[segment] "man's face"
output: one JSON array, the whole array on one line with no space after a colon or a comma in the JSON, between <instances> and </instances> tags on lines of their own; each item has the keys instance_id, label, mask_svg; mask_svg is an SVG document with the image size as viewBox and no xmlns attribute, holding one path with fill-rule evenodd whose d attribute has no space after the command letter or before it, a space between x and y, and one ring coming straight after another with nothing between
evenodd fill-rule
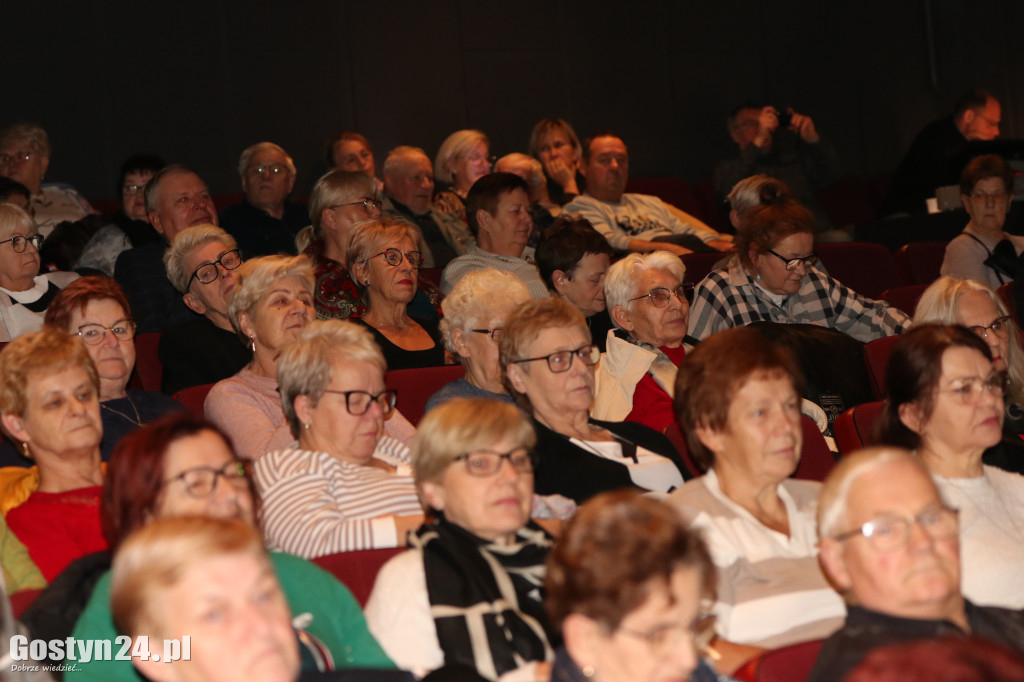
<instances>
[{"instance_id":1,"label":"man's face","mask_svg":"<svg viewBox=\"0 0 1024 682\"><path fill-rule=\"evenodd\" d=\"M148 217L153 227L171 241L183 230L192 226L207 223L218 225L218 217L209 190L203 181L195 174L189 171L182 171L163 176L157 189L155 210L149 212Z\"/></svg>"},{"instance_id":2,"label":"man's face","mask_svg":"<svg viewBox=\"0 0 1024 682\"><path fill-rule=\"evenodd\" d=\"M965 126L964 135L968 140L990 141L998 137L1000 132L999 127L1001 120L1001 106L995 98L989 98L983 108L965 112L963 121Z\"/></svg>"},{"instance_id":3,"label":"man's face","mask_svg":"<svg viewBox=\"0 0 1024 682\"><path fill-rule=\"evenodd\" d=\"M277 149L261 150L253 155L241 178L243 190L249 202L259 208L269 211L279 211L283 206L285 199L294 186L295 179L289 169L287 157Z\"/></svg>"},{"instance_id":4,"label":"man's face","mask_svg":"<svg viewBox=\"0 0 1024 682\"><path fill-rule=\"evenodd\" d=\"M390 197L409 208L415 215L424 215L430 211L434 185L431 161L424 155L419 153L407 155L392 173L385 173L383 180L385 191Z\"/></svg>"},{"instance_id":5,"label":"man's face","mask_svg":"<svg viewBox=\"0 0 1024 682\"><path fill-rule=\"evenodd\" d=\"M602 201L615 202L620 201L628 179L628 166L629 162L627 148L623 141L617 137L603 136L594 139L591 143L591 152L589 158L581 168L581 172L585 176L587 193Z\"/></svg>"},{"instance_id":6,"label":"man's face","mask_svg":"<svg viewBox=\"0 0 1024 682\"><path fill-rule=\"evenodd\" d=\"M731 137L741 149L744 149L753 142L757 135L760 125L759 121L761 113L761 109L751 108L740 110L736 115L731 133Z\"/></svg>"},{"instance_id":7,"label":"man's face","mask_svg":"<svg viewBox=\"0 0 1024 682\"><path fill-rule=\"evenodd\" d=\"M14 139L9 141L0 148L0 174L25 185L34 195L40 192L41 183L48 167L49 157L33 149L26 139Z\"/></svg>"},{"instance_id":8,"label":"man's face","mask_svg":"<svg viewBox=\"0 0 1024 682\"><path fill-rule=\"evenodd\" d=\"M486 242L487 250L503 255L520 257L528 241L533 228L529 197L525 191L517 188L500 195L496 211L493 216L481 209L478 214L478 218L482 240Z\"/></svg>"}]
</instances>

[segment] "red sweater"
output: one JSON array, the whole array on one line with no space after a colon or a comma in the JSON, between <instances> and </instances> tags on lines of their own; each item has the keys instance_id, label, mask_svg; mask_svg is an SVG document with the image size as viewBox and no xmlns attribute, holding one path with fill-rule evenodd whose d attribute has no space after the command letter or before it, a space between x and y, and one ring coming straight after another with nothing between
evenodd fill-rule
<instances>
[{"instance_id":1,"label":"red sweater","mask_svg":"<svg viewBox=\"0 0 1024 682\"><path fill-rule=\"evenodd\" d=\"M663 433L675 420L672 398L657 384L651 375L647 372L637 384L633 396L633 409L626 417L625 421L640 423ZM681 346L677 348L660 347L660 349L678 368L685 355L685 349Z\"/></svg>"}]
</instances>

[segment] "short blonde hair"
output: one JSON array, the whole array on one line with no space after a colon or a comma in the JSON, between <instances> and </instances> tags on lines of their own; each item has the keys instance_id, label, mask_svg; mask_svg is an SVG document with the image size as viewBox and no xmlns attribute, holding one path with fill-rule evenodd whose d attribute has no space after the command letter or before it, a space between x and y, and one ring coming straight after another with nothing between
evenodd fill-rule
<instances>
[{"instance_id":1,"label":"short blonde hair","mask_svg":"<svg viewBox=\"0 0 1024 682\"><path fill-rule=\"evenodd\" d=\"M411 223L402 217L383 215L381 217L364 221L358 224L352 229L346 249L346 266L350 273L354 272L353 268L356 264L369 259L379 252L383 244L391 239L407 237L417 244L417 228ZM357 285L362 286L362 283L357 281Z\"/></svg>"},{"instance_id":2,"label":"short blonde hair","mask_svg":"<svg viewBox=\"0 0 1024 682\"><path fill-rule=\"evenodd\" d=\"M562 118L543 118L532 129L528 144L529 155L539 158L541 138L555 132L561 132L565 137L574 150L577 162L582 156L582 146L579 139L571 125Z\"/></svg>"},{"instance_id":3,"label":"short blonde hair","mask_svg":"<svg viewBox=\"0 0 1024 682\"><path fill-rule=\"evenodd\" d=\"M466 129L457 131L448 136L441 145L437 154L434 164L435 179L443 183L454 184L455 180L454 176L456 163L471 152L480 142L489 146L489 141L485 134L478 130Z\"/></svg>"},{"instance_id":4,"label":"short blonde hair","mask_svg":"<svg viewBox=\"0 0 1024 682\"><path fill-rule=\"evenodd\" d=\"M469 273L459 280L441 304L443 316L439 326L446 349L455 357L459 357L452 342L452 331L457 328L467 331L476 326L482 317L492 315L497 312L508 314L514 306L527 301L531 298L528 288L520 279L510 273L492 268L488 268Z\"/></svg>"},{"instance_id":5,"label":"short blonde hair","mask_svg":"<svg viewBox=\"0 0 1024 682\"><path fill-rule=\"evenodd\" d=\"M282 278L292 277L301 280L312 297L315 283L314 271L311 261L304 255L294 256L270 255L251 259L242 264L237 271L236 282L229 305L228 314L234 329L244 344L249 344L249 339L242 330L239 321L239 313L244 312L251 317L264 293L269 290L273 282Z\"/></svg>"},{"instance_id":6,"label":"short blonde hair","mask_svg":"<svg viewBox=\"0 0 1024 682\"><path fill-rule=\"evenodd\" d=\"M421 503L429 513L437 513L428 504L422 492L423 483L438 481L448 467L458 456L478 449L491 447L498 441L507 440L517 447L532 448L536 443L536 436L532 425L516 407L506 402L483 398L457 398L446 402L430 411L419 424L411 446L411 458L414 478Z\"/></svg>"},{"instance_id":7,"label":"short blonde hair","mask_svg":"<svg viewBox=\"0 0 1024 682\"><path fill-rule=\"evenodd\" d=\"M525 154L514 152L501 157L495 164L494 168L496 172L511 172L515 174L508 166L513 166L521 164L526 166L528 170L527 175L524 179L528 183L531 198L537 190L547 181L542 164L537 159Z\"/></svg>"},{"instance_id":8,"label":"short blonde hair","mask_svg":"<svg viewBox=\"0 0 1024 682\"><path fill-rule=\"evenodd\" d=\"M0 146L5 146L11 143L26 141L32 152L48 157L52 154L51 144L45 129L35 123L27 122L22 122L9 125L0 132Z\"/></svg>"},{"instance_id":9,"label":"short blonde hair","mask_svg":"<svg viewBox=\"0 0 1024 682\"><path fill-rule=\"evenodd\" d=\"M364 326L344 320L333 319L310 322L302 331L296 341L287 345L282 352L277 362L277 378L283 409L293 435L298 439L302 425L294 409L294 400L301 395L307 395L315 407L331 381L334 368L345 364L363 362L371 364L378 368L383 376L387 369L385 360L369 329Z\"/></svg>"},{"instance_id":10,"label":"short blonde hair","mask_svg":"<svg viewBox=\"0 0 1024 682\"><path fill-rule=\"evenodd\" d=\"M264 141L252 145L244 150L240 157L238 169L240 176L244 176L251 162L253 156L260 152L267 151L274 151L278 152L284 156L286 165L292 177L296 177L296 168L293 159L283 148L276 144L268 141Z\"/></svg>"},{"instance_id":11,"label":"short blonde hair","mask_svg":"<svg viewBox=\"0 0 1024 682\"><path fill-rule=\"evenodd\" d=\"M186 293L191 280L192 273L187 270L185 262L192 252L199 247L211 242L221 242L230 250L237 249L237 243L234 237L220 227L208 223L190 227L178 233L171 244L165 251L163 260L167 277L177 291L182 294Z\"/></svg>"},{"instance_id":12,"label":"short blonde hair","mask_svg":"<svg viewBox=\"0 0 1024 682\"><path fill-rule=\"evenodd\" d=\"M346 203L364 196L369 196L377 199L378 193L374 179L365 173L360 171L333 170L320 177L314 185L309 202L309 215L313 230L313 234L316 239L321 239L323 235L321 225L323 211L333 206Z\"/></svg>"},{"instance_id":13,"label":"short blonde hair","mask_svg":"<svg viewBox=\"0 0 1024 682\"><path fill-rule=\"evenodd\" d=\"M32 236L38 232L38 228L32 216L23 209L13 204L4 203L0 203L0 239L7 239L17 231L21 230L27 236Z\"/></svg>"},{"instance_id":14,"label":"short blonde hair","mask_svg":"<svg viewBox=\"0 0 1024 682\"><path fill-rule=\"evenodd\" d=\"M609 311L616 306L628 307L632 299L643 294L639 291L637 283L642 273L649 270L663 270L682 282L685 275L685 266L678 256L667 251L660 250L645 254L632 253L611 265L606 275L604 286L606 305ZM616 326L621 328L613 317Z\"/></svg>"},{"instance_id":15,"label":"short blonde hair","mask_svg":"<svg viewBox=\"0 0 1024 682\"><path fill-rule=\"evenodd\" d=\"M34 377L54 375L74 367L82 367L87 373L94 389L99 390L99 381L97 371L84 343L64 329L44 327L41 331L22 335L14 339L0 353L0 413L24 416L27 406L27 388Z\"/></svg>"},{"instance_id":16,"label":"short blonde hair","mask_svg":"<svg viewBox=\"0 0 1024 682\"><path fill-rule=\"evenodd\" d=\"M160 636L176 634L164 632L164 614L167 607L160 593L175 586L191 570L211 559L226 556L249 555L274 570L264 547L260 533L252 526L241 520L186 516L153 520L129 536L115 554L112 567L110 589L110 604L112 616L119 631L130 636L143 634Z\"/></svg>"}]
</instances>

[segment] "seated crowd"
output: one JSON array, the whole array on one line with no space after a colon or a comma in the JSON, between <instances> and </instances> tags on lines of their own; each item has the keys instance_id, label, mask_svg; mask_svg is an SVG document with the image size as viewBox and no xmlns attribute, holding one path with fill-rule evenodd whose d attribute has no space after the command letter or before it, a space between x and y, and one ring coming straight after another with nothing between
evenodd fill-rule
<instances>
[{"instance_id":1,"label":"seated crowd","mask_svg":"<svg viewBox=\"0 0 1024 682\"><path fill-rule=\"evenodd\" d=\"M543 119L530 136L529 151L493 162L486 134L463 129L446 138L433 162L419 147L401 146L387 154L378 181L371 143L359 133L343 132L327 146L328 171L311 186L308 209L295 199L296 166L284 148L266 141L249 146L238 160L243 201L217 212L206 184L193 170L144 155L130 158L121 170L122 205L116 216L101 219L71 187L40 184L50 150L44 130L27 123L0 132L0 172L25 185L18 201L0 200L0 546L3 598L13 595L32 639L133 640L133 660L79 660L75 680L485 680L509 682L756 679L756 668L777 649L812 642L818 659L793 680L866 679L921 639L971 637L1006 669L1024 669L1024 414L1024 349L1015 316L992 287L1014 277L1017 239L1001 231L1014 181L1004 160L983 156L967 163L960 186L970 221L913 312L864 296L831 275L815 253L816 242L850 239L809 204L810 179L778 164L781 150L830 163L834 152L804 115L745 104L729 120L741 157L720 166L735 234L725 234L656 197L625 192L630 158L624 140L609 132L582 141L564 119ZM812 434L824 447L832 427L822 416L817 433L801 412L822 415L823 357L808 353L807 329L837 335L857 346L894 335L874 448L832 454L817 481L795 478ZM688 280L685 255L720 253L706 278ZM189 635L191 656L168 662L156 643ZM157 357L160 391L144 389L137 366ZM366 567L373 589L343 583ZM432 389L422 410L408 397Z\"/></svg>"}]
</instances>

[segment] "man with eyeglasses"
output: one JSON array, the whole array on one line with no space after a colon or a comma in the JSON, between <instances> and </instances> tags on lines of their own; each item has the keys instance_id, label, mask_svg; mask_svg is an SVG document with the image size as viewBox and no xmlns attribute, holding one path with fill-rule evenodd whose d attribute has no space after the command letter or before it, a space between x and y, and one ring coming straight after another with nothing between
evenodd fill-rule
<instances>
[{"instance_id":1,"label":"man with eyeglasses","mask_svg":"<svg viewBox=\"0 0 1024 682\"><path fill-rule=\"evenodd\" d=\"M945 635L960 636L971 635L993 640L1024 654L1024 612L972 604L960 592L959 523L957 513L944 503L927 469L912 453L894 448L872 448L844 458L827 477L819 499L818 516L821 561L831 579L847 599L848 613L844 626L826 640L807 682L839 681L876 646Z\"/></svg>"},{"instance_id":2,"label":"man with eyeglasses","mask_svg":"<svg viewBox=\"0 0 1024 682\"><path fill-rule=\"evenodd\" d=\"M466 254L454 259L442 272L441 289L446 296L460 279L471 272L491 268L512 273L527 286L532 298L547 298L550 294L535 264L525 258L532 255L532 249L526 249L534 226L526 181L517 175L499 172L483 176L473 184L466 198L466 213L470 228L476 237L476 243L470 246Z\"/></svg>"},{"instance_id":3,"label":"man with eyeglasses","mask_svg":"<svg viewBox=\"0 0 1024 682\"><path fill-rule=\"evenodd\" d=\"M260 142L245 149L240 156L238 170L244 195L242 202L221 210L219 224L237 240L239 247L246 258L283 253L292 255L296 254L295 235L310 222L306 206L287 200L296 182L296 169L292 159L283 148L271 142Z\"/></svg>"}]
</instances>

